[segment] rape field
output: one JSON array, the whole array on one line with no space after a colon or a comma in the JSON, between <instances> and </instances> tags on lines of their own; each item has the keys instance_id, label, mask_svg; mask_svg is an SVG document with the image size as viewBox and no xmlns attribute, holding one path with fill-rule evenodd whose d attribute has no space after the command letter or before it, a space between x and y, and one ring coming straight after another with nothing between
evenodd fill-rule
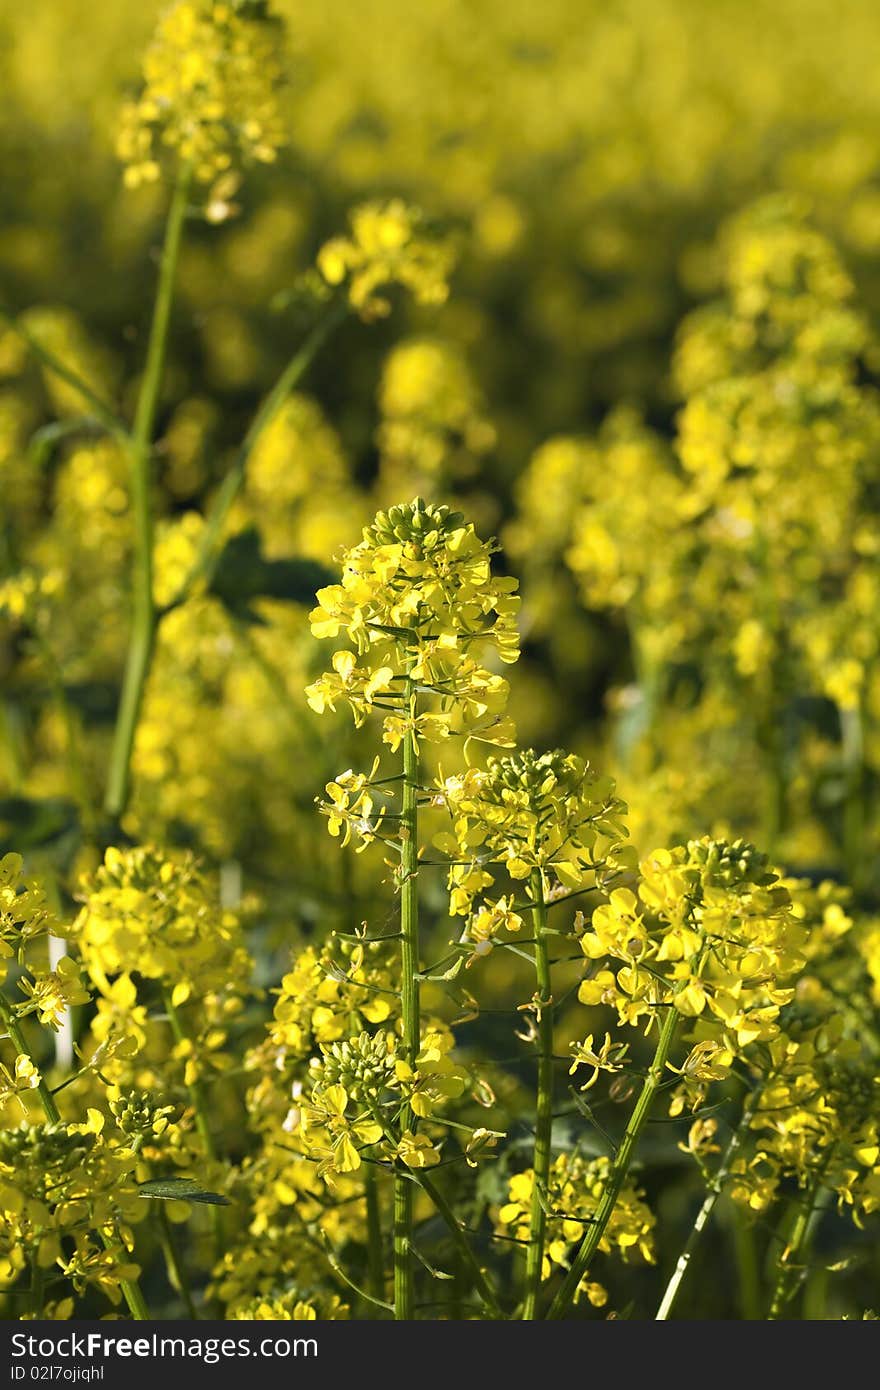
<instances>
[{"instance_id":1,"label":"rape field","mask_svg":"<svg viewBox=\"0 0 880 1390\"><path fill-rule=\"evenodd\" d=\"M291 0L50 0L0 13L0 1316L6 1319L866 1320L880 1313L880 824L880 104L875 6L798 0L435 0L304 7Z\"/></svg>"}]
</instances>

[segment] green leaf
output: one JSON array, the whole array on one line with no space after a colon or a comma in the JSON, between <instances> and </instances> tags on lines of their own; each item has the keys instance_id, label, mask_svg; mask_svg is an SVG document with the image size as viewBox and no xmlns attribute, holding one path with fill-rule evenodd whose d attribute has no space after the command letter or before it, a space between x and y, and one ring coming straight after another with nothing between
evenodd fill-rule
<instances>
[{"instance_id":1,"label":"green leaf","mask_svg":"<svg viewBox=\"0 0 880 1390\"><path fill-rule=\"evenodd\" d=\"M72 435L87 433L103 432L100 423L90 417L54 422L38 428L31 437L27 446L28 460L32 467L42 470L51 462L56 446Z\"/></svg>"},{"instance_id":2,"label":"green leaf","mask_svg":"<svg viewBox=\"0 0 880 1390\"><path fill-rule=\"evenodd\" d=\"M150 1180L138 1185L138 1193L139 1197L166 1200L177 1200L215 1205L230 1205L230 1199L223 1195L205 1189L195 1179L180 1177L168 1177Z\"/></svg>"},{"instance_id":3,"label":"green leaf","mask_svg":"<svg viewBox=\"0 0 880 1390\"><path fill-rule=\"evenodd\" d=\"M259 535L255 529L250 528L229 539L220 555L210 590L233 613L252 622L260 621L250 607L252 601L261 597L277 598L310 606L314 604L317 589L334 582L337 576L317 562L302 558L268 560L262 555Z\"/></svg>"}]
</instances>

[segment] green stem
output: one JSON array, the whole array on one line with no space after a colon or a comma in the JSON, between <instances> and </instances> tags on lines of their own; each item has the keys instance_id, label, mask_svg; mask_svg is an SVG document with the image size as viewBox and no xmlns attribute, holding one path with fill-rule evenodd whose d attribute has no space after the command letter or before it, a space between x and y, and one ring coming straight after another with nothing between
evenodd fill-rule
<instances>
[{"instance_id":1,"label":"green stem","mask_svg":"<svg viewBox=\"0 0 880 1390\"><path fill-rule=\"evenodd\" d=\"M168 213L146 361L128 447L131 466L131 489L135 528L132 628L115 730L104 809L116 821L125 811L129 797L131 756L146 683L151 668L156 628L156 609L153 591L153 515L151 454L157 409L164 374L171 310L191 176L190 166L184 165L179 173Z\"/></svg>"},{"instance_id":2,"label":"green stem","mask_svg":"<svg viewBox=\"0 0 880 1390\"><path fill-rule=\"evenodd\" d=\"M823 1207L821 1195L824 1176L830 1159L830 1155L815 1174L802 1199L798 1200L796 1214L778 1264L778 1274L766 1320L784 1320L786 1309L802 1284L804 1275L803 1262L808 1255Z\"/></svg>"},{"instance_id":3,"label":"green stem","mask_svg":"<svg viewBox=\"0 0 880 1390\"><path fill-rule=\"evenodd\" d=\"M597 1250L614 1209L628 1172L639 1140L663 1077L664 1071L679 1019L678 1011L671 1004L666 1011L656 1050L612 1165L608 1180L598 1204L595 1215L547 1314L548 1320L561 1320L570 1306Z\"/></svg>"},{"instance_id":4,"label":"green stem","mask_svg":"<svg viewBox=\"0 0 880 1390\"><path fill-rule=\"evenodd\" d=\"M245 479L248 460L260 436L272 422L335 328L341 323L347 312L347 302L340 300L333 303L289 361L255 415L230 468L214 497L200 541L195 560L178 593L168 607L173 610L186 600L200 581L211 583L221 551L226 520Z\"/></svg>"},{"instance_id":5,"label":"green stem","mask_svg":"<svg viewBox=\"0 0 880 1390\"><path fill-rule=\"evenodd\" d=\"M547 909L544 897L543 875L539 869L531 874L530 888L535 905L533 912L536 976L538 991L537 1035L538 1057L538 1078L533 1166L534 1177L532 1190L528 1244L526 1253L525 1292L522 1316L524 1320L536 1319L541 1289L547 1221L546 1210L551 1158L554 1075L553 1045L554 1027L551 972L547 941Z\"/></svg>"},{"instance_id":6,"label":"green stem","mask_svg":"<svg viewBox=\"0 0 880 1390\"><path fill-rule=\"evenodd\" d=\"M367 1228L367 1262L368 1286L373 1298L380 1302L384 1301L385 1285L382 1240L381 1213L377 1172L372 1164L365 1164L364 1174Z\"/></svg>"},{"instance_id":7,"label":"green stem","mask_svg":"<svg viewBox=\"0 0 880 1390\"><path fill-rule=\"evenodd\" d=\"M408 710L410 725L403 742L403 787L401 825L401 993L404 1059L414 1068L420 1045L419 988L417 977L419 966L418 839L418 793L420 769L415 729L417 698L412 681L408 679L405 688L405 706ZM412 1318L413 1296L413 1277L411 1247L413 1184L407 1176L399 1173L394 1176L394 1303L396 1320L406 1320ZM401 1137L415 1126L414 1118L408 1104L401 1108L399 1127Z\"/></svg>"},{"instance_id":8,"label":"green stem","mask_svg":"<svg viewBox=\"0 0 880 1390\"><path fill-rule=\"evenodd\" d=\"M172 1288L181 1298L188 1318L192 1320L198 1320L198 1315L185 1269L179 1257L170 1222L162 1201L156 1203L159 1238L166 1264L169 1281Z\"/></svg>"},{"instance_id":9,"label":"green stem","mask_svg":"<svg viewBox=\"0 0 880 1390\"><path fill-rule=\"evenodd\" d=\"M749 1096L738 1125L734 1130L720 1160L718 1167L709 1184L707 1192L662 1298L655 1320L667 1319L689 1267L695 1250L709 1221L730 1170L731 1164L741 1146L759 1102L763 1087L758 1087Z\"/></svg>"},{"instance_id":10,"label":"green stem","mask_svg":"<svg viewBox=\"0 0 880 1390\"><path fill-rule=\"evenodd\" d=\"M5 996L0 992L0 1018L13 1045L19 1054L27 1057L36 1068L36 1063L19 1024ZM134 1319L139 1320L149 1320L149 1312L137 1281L122 1281L120 1286L127 1305ZM41 1076L36 1090L48 1123L60 1123L61 1117L53 1095ZM98 1233L106 1249L112 1248L112 1241L103 1230Z\"/></svg>"}]
</instances>

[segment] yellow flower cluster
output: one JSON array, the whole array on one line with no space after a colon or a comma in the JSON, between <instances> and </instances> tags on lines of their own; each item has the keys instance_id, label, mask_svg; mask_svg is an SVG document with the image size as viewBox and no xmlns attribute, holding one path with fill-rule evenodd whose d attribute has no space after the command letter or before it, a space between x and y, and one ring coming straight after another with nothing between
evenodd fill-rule
<instances>
[{"instance_id":1,"label":"yellow flower cluster","mask_svg":"<svg viewBox=\"0 0 880 1390\"><path fill-rule=\"evenodd\" d=\"M380 484L382 495L399 495L402 488L415 486L426 494L475 477L479 460L493 447L496 433L486 417L484 402L465 357L455 344L439 338L412 338L396 345L384 362L379 397L382 421L376 435L380 456Z\"/></svg>"},{"instance_id":2,"label":"yellow flower cluster","mask_svg":"<svg viewBox=\"0 0 880 1390\"><path fill-rule=\"evenodd\" d=\"M99 979L135 971L145 978L159 981L174 992L176 1003L215 992L246 990L252 964L243 943L238 915L220 907L215 891L191 854L169 858L153 845L126 849L108 848L102 865L82 883L83 905L71 929L90 971Z\"/></svg>"},{"instance_id":3,"label":"yellow flower cluster","mask_svg":"<svg viewBox=\"0 0 880 1390\"><path fill-rule=\"evenodd\" d=\"M57 570L44 573L29 569L22 569L15 576L0 582L0 616L17 626L25 626L32 629L44 630L50 614L63 586L63 577Z\"/></svg>"},{"instance_id":4,"label":"yellow flower cluster","mask_svg":"<svg viewBox=\"0 0 880 1390\"><path fill-rule=\"evenodd\" d=\"M120 1282L137 1277L139 1271L119 1236L106 1247L94 1233L138 1217L137 1192L130 1178L137 1159L130 1148L109 1145L102 1137L103 1117L93 1110L85 1124L24 1124L0 1132L0 1286L10 1287L24 1271L36 1267L45 1278L54 1268L60 1271L79 1294L91 1285L105 1294L115 1305L121 1301Z\"/></svg>"},{"instance_id":5,"label":"yellow flower cluster","mask_svg":"<svg viewBox=\"0 0 880 1390\"><path fill-rule=\"evenodd\" d=\"M334 287L345 285L349 302L362 318L368 321L388 315L391 306L387 298L379 292L392 285L399 285L407 289L419 304L434 305L442 303L448 295L448 281L455 262L455 249L449 236L437 234L427 223L422 213L398 198L385 203L373 202L358 206L351 215L351 236L335 238L324 245L318 254L318 269L328 284Z\"/></svg>"},{"instance_id":6,"label":"yellow flower cluster","mask_svg":"<svg viewBox=\"0 0 880 1390\"><path fill-rule=\"evenodd\" d=\"M628 888L615 888L607 902L594 910L590 926L581 937L581 946L589 960L623 962L615 969L605 967L583 982L578 995L584 1004L615 1003L621 1022L635 1023L659 1004L674 1006L682 1015L699 1020L697 1053L683 1063L682 1075L704 1080L708 1053L701 1043L712 1042L711 1060L724 1068L743 1047L776 1037L780 1010L793 996L793 978L804 965L805 931L793 913L789 893L768 866L766 857L742 841L728 843L705 839L652 854L640 865L641 879L637 894Z\"/></svg>"},{"instance_id":7,"label":"yellow flower cluster","mask_svg":"<svg viewBox=\"0 0 880 1390\"><path fill-rule=\"evenodd\" d=\"M546 897L594 887L633 859L625 841L624 804L615 794L613 780L600 775L579 757L559 750L541 754L526 750L489 758L486 768L439 780L435 798L448 809L454 828L435 837L435 842L452 860L449 876L451 914L469 915L476 895L495 881L489 867L500 865L513 880L524 880L539 872ZM498 925L517 931L519 922L502 903L486 904L476 917L470 934L486 939L488 910Z\"/></svg>"},{"instance_id":8,"label":"yellow flower cluster","mask_svg":"<svg viewBox=\"0 0 880 1390\"><path fill-rule=\"evenodd\" d=\"M493 546L481 541L458 513L420 500L380 513L364 531L361 543L343 554L343 583L318 590L318 606L311 614L312 633L320 639L346 633L363 664L348 650L335 653L332 671L308 687L308 704L319 713L344 699L359 724L374 707L384 712L383 739L395 750L405 737L437 741L456 731L497 743L509 740L511 730L503 715L508 683L480 664L484 652L494 651L503 662L515 662L518 652L516 580L494 576L489 565ZM408 691L414 687L434 698L436 708L413 715Z\"/></svg>"},{"instance_id":9,"label":"yellow flower cluster","mask_svg":"<svg viewBox=\"0 0 880 1390\"><path fill-rule=\"evenodd\" d=\"M392 1128L394 1115L403 1101L415 1117L443 1121L435 1112L463 1094L469 1076L449 1056L455 1038L444 1028L423 1031L422 1045L412 1065L399 1055L395 1033L350 1035L346 1040L320 1046L320 1055L312 1059L307 1087L290 1128L300 1136L304 1154L316 1163L319 1176L352 1173L361 1167L361 1150L368 1149L387 1160L398 1160L409 1168L426 1168L440 1163L441 1154L436 1142L423 1130L395 1135Z\"/></svg>"},{"instance_id":10,"label":"yellow flower cluster","mask_svg":"<svg viewBox=\"0 0 880 1390\"><path fill-rule=\"evenodd\" d=\"M288 1061L297 1062L309 1056L319 1044L332 1043L346 1035L355 1024L381 1025L391 1017L394 994L392 969L387 948L376 942L366 944L330 940L319 951L309 945L298 954L291 970L283 977L268 1034L269 1045L276 1050L276 1065L280 1070Z\"/></svg>"},{"instance_id":11,"label":"yellow flower cluster","mask_svg":"<svg viewBox=\"0 0 880 1390\"><path fill-rule=\"evenodd\" d=\"M583 1238L608 1182L611 1162L603 1156L587 1160L578 1155L562 1152L552 1162L546 1199L548 1237L541 1278L548 1279L555 1269L567 1269L573 1249ZM655 1257L654 1232L655 1218L638 1184L628 1179L623 1186L610 1221L599 1244L601 1253L619 1255L624 1261L639 1258L653 1264ZM534 1176L532 1168L511 1176L509 1181L507 1202L498 1211L497 1228L501 1233L528 1240ZM593 1306L604 1307L609 1295L602 1284L585 1278L578 1291L578 1296L585 1296Z\"/></svg>"},{"instance_id":12,"label":"yellow flower cluster","mask_svg":"<svg viewBox=\"0 0 880 1390\"><path fill-rule=\"evenodd\" d=\"M52 967L48 961L48 936L59 926L41 885L22 876L23 862L20 855L8 852L0 861L0 985L6 979L9 961L14 959L18 964L17 988L24 1001L14 1004L3 998L2 1015L8 1025L10 1018L19 1020L34 1014L42 1026L57 1030L69 1006L87 1003L91 997L83 981L79 962L64 954ZM21 1100L40 1083L39 1073L27 1055L17 1054L11 1068L0 1064L0 1098L5 1100L15 1096Z\"/></svg>"},{"instance_id":13,"label":"yellow flower cluster","mask_svg":"<svg viewBox=\"0 0 880 1390\"><path fill-rule=\"evenodd\" d=\"M231 1316L237 1320L346 1320L349 1316L349 1308L337 1295L300 1297L297 1291L281 1293L274 1297L258 1297L239 1307Z\"/></svg>"},{"instance_id":14,"label":"yellow flower cluster","mask_svg":"<svg viewBox=\"0 0 880 1390\"><path fill-rule=\"evenodd\" d=\"M22 878L23 862L21 855L11 852L4 855L0 861L0 952L4 958L19 955L23 944L38 937L45 936L57 925L55 915L48 903L45 890L37 881Z\"/></svg>"},{"instance_id":15,"label":"yellow flower cluster","mask_svg":"<svg viewBox=\"0 0 880 1390\"><path fill-rule=\"evenodd\" d=\"M286 135L276 96L282 73L278 41L278 21L272 18L265 4L245 7L222 0L179 0L162 15L143 62L143 92L122 108L116 151L126 167L125 182L131 188L160 178L163 147L172 150L180 161L192 166L197 181L208 184L234 173L239 159L272 162ZM217 183L207 210L227 205L235 184L234 178L228 188Z\"/></svg>"},{"instance_id":16,"label":"yellow flower cluster","mask_svg":"<svg viewBox=\"0 0 880 1390\"><path fill-rule=\"evenodd\" d=\"M877 1118L880 1079L876 1057L868 1057L854 1039L845 1037L840 1013L812 1016L808 1010L802 1019L795 1015L784 1034L770 1043L764 1084L751 1121L746 1151L732 1166L730 1192L733 1199L758 1212L767 1210L787 1178L815 1194L822 1188L836 1194L840 1208L849 1208L856 1223L861 1226L865 1217L880 1210L880 1129Z\"/></svg>"},{"instance_id":17,"label":"yellow flower cluster","mask_svg":"<svg viewBox=\"0 0 880 1390\"><path fill-rule=\"evenodd\" d=\"M260 436L248 460L243 501L235 519L258 527L269 559L294 555L322 561L336 552L366 519L366 506L351 481L351 467L337 433L318 404L312 397L297 393L289 397L273 421Z\"/></svg>"}]
</instances>

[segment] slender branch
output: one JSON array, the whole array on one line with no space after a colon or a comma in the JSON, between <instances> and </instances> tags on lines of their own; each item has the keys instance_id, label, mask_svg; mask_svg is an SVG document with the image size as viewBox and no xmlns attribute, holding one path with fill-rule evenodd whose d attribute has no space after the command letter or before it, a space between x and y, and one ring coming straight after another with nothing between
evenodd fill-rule
<instances>
[{"instance_id":1,"label":"slender branch","mask_svg":"<svg viewBox=\"0 0 880 1390\"><path fill-rule=\"evenodd\" d=\"M679 1020L678 1010L671 1006L666 1010L655 1054L614 1159L609 1176L591 1224L553 1301L547 1314L549 1321L563 1318L571 1304L597 1250L614 1209L628 1172L641 1134L664 1075L664 1071Z\"/></svg>"},{"instance_id":2,"label":"slender branch","mask_svg":"<svg viewBox=\"0 0 880 1390\"><path fill-rule=\"evenodd\" d=\"M47 348L7 309L0 307L0 318L27 346L31 354L49 371L60 378L77 391L90 406L97 421L111 434L127 447L131 440L125 423L79 374Z\"/></svg>"},{"instance_id":3,"label":"slender branch","mask_svg":"<svg viewBox=\"0 0 880 1390\"><path fill-rule=\"evenodd\" d=\"M386 1301L375 1297L351 1279L344 1269L331 1247L329 1240L325 1233L324 1238L324 1253L331 1268L338 1277L361 1298L367 1302L390 1312L394 1311L393 1305Z\"/></svg>"},{"instance_id":4,"label":"slender branch","mask_svg":"<svg viewBox=\"0 0 880 1390\"><path fill-rule=\"evenodd\" d=\"M739 1123L732 1133L708 1188L684 1247L681 1252L658 1309L655 1320L667 1320L688 1269L695 1250L708 1223L730 1171L731 1165L747 1133L763 1092L763 1084L752 1092L744 1107Z\"/></svg>"},{"instance_id":5,"label":"slender branch","mask_svg":"<svg viewBox=\"0 0 880 1390\"><path fill-rule=\"evenodd\" d=\"M544 897L543 875L539 869L531 874L531 891L534 902L535 955L534 960L538 993L537 1037L538 1057L538 1077L531 1205L525 1276L525 1294L522 1316L524 1320L535 1320L541 1290L547 1222L546 1207L550 1168L553 1113L554 1066L553 1045L554 1022L551 973L547 941L547 909Z\"/></svg>"},{"instance_id":6,"label":"slender branch","mask_svg":"<svg viewBox=\"0 0 880 1390\"><path fill-rule=\"evenodd\" d=\"M110 817L117 821L125 810L129 799L131 757L145 689L152 662L156 628L156 609L153 588L153 513L151 452L158 404L164 373L172 302L191 175L189 165L181 166L168 212L157 289L144 370L128 449L131 466L131 494L135 528L133 564L133 607L130 640L117 716L104 807Z\"/></svg>"},{"instance_id":7,"label":"slender branch","mask_svg":"<svg viewBox=\"0 0 880 1390\"><path fill-rule=\"evenodd\" d=\"M486 1307L496 1319L502 1319L504 1315L467 1239L463 1228L443 1194L430 1177L422 1173L413 1179L426 1192L451 1234L456 1250L473 1278L475 1288Z\"/></svg>"}]
</instances>

